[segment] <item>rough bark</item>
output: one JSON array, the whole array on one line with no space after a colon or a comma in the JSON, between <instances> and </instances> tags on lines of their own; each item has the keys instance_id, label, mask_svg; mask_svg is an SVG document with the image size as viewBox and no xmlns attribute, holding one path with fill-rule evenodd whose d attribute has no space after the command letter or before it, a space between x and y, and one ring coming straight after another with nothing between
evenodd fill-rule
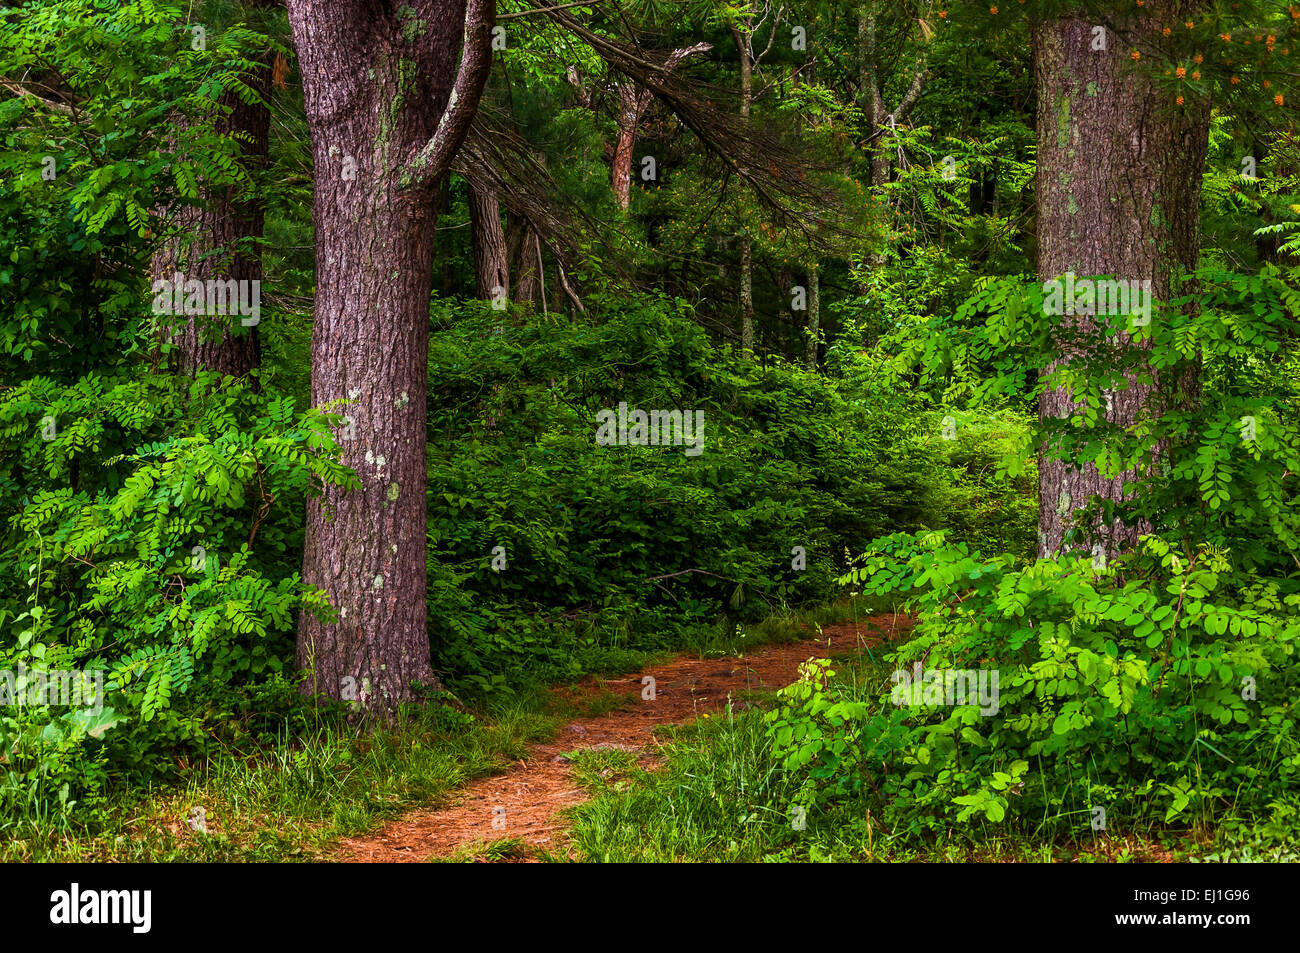
<instances>
[{"instance_id":1,"label":"rough bark","mask_svg":"<svg viewBox=\"0 0 1300 953\"><path fill-rule=\"evenodd\" d=\"M339 616L326 624L305 612L299 622L297 662L308 674L303 691L356 702L381 715L417 694L416 685L438 685L431 666L426 617L426 377L437 192L476 108L489 65L494 3L484 0L411 0L389 13L364 0L288 0L289 17L301 65L315 171L316 302L312 347L312 403L351 400L339 436L344 462L358 473L360 489L329 488L308 504L303 578L326 591Z\"/></svg>"},{"instance_id":2,"label":"rough bark","mask_svg":"<svg viewBox=\"0 0 1300 953\"><path fill-rule=\"evenodd\" d=\"M488 189L475 187L471 182L468 186L470 215L477 295L481 299L490 300L499 294L508 299L510 286L505 235L501 220L500 205L496 193Z\"/></svg>"},{"instance_id":3,"label":"rough bark","mask_svg":"<svg viewBox=\"0 0 1300 953\"><path fill-rule=\"evenodd\" d=\"M1175 266L1194 267L1199 254L1198 209L1201 172L1207 148L1209 105L1191 102L1180 108L1128 63L1127 44L1112 36L1107 51L1092 50L1093 22L1066 18L1037 24L1032 35L1038 102L1037 229L1039 278L1046 281L1072 271L1078 276L1115 275L1128 280L1149 280L1155 300L1167 299ZM1078 467L1044 454L1039 467L1040 555L1063 549L1090 549L1092 530L1110 555L1130 547L1147 527L1114 523L1069 536L1073 513L1094 497L1119 501L1132 471L1108 480L1091 464ZM1153 409L1151 387L1133 386L1113 392L1108 420L1125 427ZM1043 392L1038 405L1041 419L1068 417L1078 404L1062 389ZM1066 363L1089 360L1089 355L1062 344L1060 357L1047 371ZM1080 316L1071 319L1072 330L1092 328L1100 318ZM1112 346L1136 347L1127 334L1119 333ZM1155 20L1133 25L1135 30L1160 30ZM1194 372L1182 384L1194 388Z\"/></svg>"}]
</instances>

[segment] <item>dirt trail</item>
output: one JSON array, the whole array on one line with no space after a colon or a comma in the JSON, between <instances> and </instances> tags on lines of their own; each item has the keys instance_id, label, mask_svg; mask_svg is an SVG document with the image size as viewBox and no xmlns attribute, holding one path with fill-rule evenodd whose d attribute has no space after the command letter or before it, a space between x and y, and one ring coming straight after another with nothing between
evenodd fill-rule
<instances>
[{"instance_id":1,"label":"dirt trail","mask_svg":"<svg viewBox=\"0 0 1300 953\"><path fill-rule=\"evenodd\" d=\"M584 680L576 689L577 698L598 696L604 691L636 694L639 700L597 717L581 718L562 728L551 742L531 747L529 757L500 774L476 780L457 792L453 804L440 809L417 810L391 822L375 834L342 840L331 860L343 862L416 862L449 855L465 845L483 844L507 838L520 838L530 846L562 852L566 822L559 812L588 798L571 775L566 753L584 749L616 748L636 752L644 767L658 761L654 729L661 725L688 722L702 714L724 707L730 695L734 707L743 707L742 693L757 688L778 688L795 680L799 664L809 658L840 655L902 637L914 623L910 617L885 614L823 629L821 639L763 646L743 657L704 659L686 655L625 678ZM642 700L644 675L655 678L655 700Z\"/></svg>"}]
</instances>

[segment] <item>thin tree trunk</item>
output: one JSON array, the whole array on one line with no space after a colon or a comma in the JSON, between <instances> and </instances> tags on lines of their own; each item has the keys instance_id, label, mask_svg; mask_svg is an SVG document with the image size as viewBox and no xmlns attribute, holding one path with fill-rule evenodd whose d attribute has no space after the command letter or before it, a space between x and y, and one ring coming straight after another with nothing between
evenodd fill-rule
<instances>
[{"instance_id":1,"label":"thin tree trunk","mask_svg":"<svg viewBox=\"0 0 1300 953\"><path fill-rule=\"evenodd\" d=\"M351 419L339 432L344 463L355 470L361 485L353 491L330 487L308 503L303 579L327 593L339 617L329 624L304 611L299 622L297 663L308 672L303 691L359 702L364 709L382 715L418 695L417 685L435 686L426 621L426 379L437 191L473 116L490 63L493 0L414 0L390 14L363 0L288 0L289 16L301 64L315 170L316 303L312 348L312 403L352 400L341 412Z\"/></svg>"},{"instance_id":2,"label":"thin tree trunk","mask_svg":"<svg viewBox=\"0 0 1300 953\"><path fill-rule=\"evenodd\" d=\"M818 264L812 264L808 270L809 291L805 364L809 370L816 370L818 366L818 340L820 320L820 292L819 269Z\"/></svg>"},{"instance_id":3,"label":"thin tree trunk","mask_svg":"<svg viewBox=\"0 0 1300 953\"><path fill-rule=\"evenodd\" d=\"M477 296L482 299L491 300L498 297L509 300L509 277L505 236L502 226L499 202L496 193L492 190L476 188L472 183L468 183L469 205L476 280Z\"/></svg>"},{"instance_id":4,"label":"thin tree trunk","mask_svg":"<svg viewBox=\"0 0 1300 953\"><path fill-rule=\"evenodd\" d=\"M740 61L741 90L740 115L744 118L748 118L751 110L752 96L752 73L751 50L747 38L741 31L737 25L733 23L730 28L733 39L737 47Z\"/></svg>"},{"instance_id":5,"label":"thin tree trunk","mask_svg":"<svg viewBox=\"0 0 1300 953\"><path fill-rule=\"evenodd\" d=\"M741 285L739 292L741 305L741 354L751 354L754 349L755 330L754 326L752 240L746 231L740 237L741 269L740 275ZM731 24L730 29L739 54L741 77L741 93L739 111L742 118L748 119L751 113L752 97L752 67L748 37L744 35L736 24Z\"/></svg>"},{"instance_id":6,"label":"thin tree trunk","mask_svg":"<svg viewBox=\"0 0 1300 953\"><path fill-rule=\"evenodd\" d=\"M917 103L929 77L925 64L928 46L922 46L913 77L897 108L891 114L883 97L885 80L880 74L876 15L869 2L861 2L858 7L858 59L859 85L858 106L868 119L868 133L875 147L870 157L870 185L880 198L884 198L883 188L891 181L892 161L889 151L882 143L891 141L894 127L908 116ZM882 249L872 249L867 258L873 270L883 266L886 259Z\"/></svg>"},{"instance_id":7,"label":"thin tree trunk","mask_svg":"<svg viewBox=\"0 0 1300 953\"><path fill-rule=\"evenodd\" d=\"M611 168L611 188L620 207L625 210L629 208L633 153L641 120L653 99L653 94L630 79L616 87L619 103L616 141ZM691 47L673 50L665 60L664 70L672 70L689 56L708 51L712 46L706 42L701 42Z\"/></svg>"},{"instance_id":8,"label":"thin tree trunk","mask_svg":"<svg viewBox=\"0 0 1300 953\"><path fill-rule=\"evenodd\" d=\"M752 250L750 238L746 235L740 238L741 270L740 276L741 332L741 353L747 355L753 355L755 334L754 321L754 310L752 292Z\"/></svg>"},{"instance_id":9,"label":"thin tree trunk","mask_svg":"<svg viewBox=\"0 0 1300 953\"><path fill-rule=\"evenodd\" d=\"M640 120L643 97L635 85L629 81L618 86L619 109L616 144L611 169L611 185L620 208L627 210L630 205L630 197L632 162L637 130Z\"/></svg>"},{"instance_id":10,"label":"thin tree trunk","mask_svg":"<svg viewBox=\"0 0 1300 953\"><path fill-rule=\"evenodd\" d=\"M547 304L545 280L545 265L540 238L540 234L535 230L532 231L533 239L536 252L536 259L538 263L538 275L540 287L539 298L542 304L543 310L543 315L549 313Z\"/></svg>"},{"instance_id":11,"label":"thin tree trunk","mask_svg":"<svg viewBox=\"0 0 1300 953\"><path fill-rule=\"evenodd\" d=\"M509 257L510 264L509 271L514 277L514 291L512 300L522 303L527 302L536 303L541 293L541 262L537 252L537 242L534 237L534 230L530 222L524 218L514 219L512 220L509 242L511 251Z\"/></svg>"},{"instance_id":12,"label":"thin tree trunk","mask_svg":"<svg viewBox=\"0 0 1300 953\"><path fill-rule=\"evenodd\" d=\"M1174 267L1195 267L1199 252L1198 220L1200 179L1207 148L1209 111L1204 102L1178 107L1143 76L1126 67L1128 44L1111 40L1107 52L1092 49L1093 21L1067 18L1037 24L1032 35L1038 102L1037 226L1039 278L1046 281L1070 272L1080 275L1116 275L1127 280L1150 281L1154 299L1167 301ZM1069 531L1073 513L1094 497L1117 501L1123 499L1123 481L1136 475L1130 471L1108 480L1091 463L1078 467L1043 454L1039 467L1040 555L1048 555L1060 549L1088 548L1093 541ZM1131 383L1127 389L1114 391L1107 419L1126 427L1153 410L1151 388ZM1130 548L1147 526L1114 524L1093 528L1109 555ZM1058 388L1041 394L1038 411L1042 419L1069 417L1080 404ZM1049 370L1090 356L1063 345L1061 357ZM1139 29L1159 31L1158 13L1153 10ZM1076 328L1092 328L1098 319L1083 315L1072 319ZM1121 347L1134 347L1128 334L1120 334L1114 343ZM1184 385L1194 386L1194 371Z\"/></svg>"}]
</instances>

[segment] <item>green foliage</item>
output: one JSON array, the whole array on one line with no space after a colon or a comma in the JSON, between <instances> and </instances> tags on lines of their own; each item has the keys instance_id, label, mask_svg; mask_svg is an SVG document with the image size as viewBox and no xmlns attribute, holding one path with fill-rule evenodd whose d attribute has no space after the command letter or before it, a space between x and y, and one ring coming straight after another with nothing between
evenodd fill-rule
<instances>
[{"instance_id":1,"label":"green foliage","mask_svg":"<svg viewBox=\"0 0 1300 953\"><path fill-rule=\"evenodd\" d=\"M1292 701L1300 672L1294 648L1300 625L1294 473L1300 468L1294 378L1273 371L1293 364L1296 299L1289 276L1268 265L1255 277L1204 270L1145 325L1130 329L1143 348L1106 347L1119 327L1102 319L1095 331L1076 329L1065 350L1089 359L1053 365L1065 328L1041 312L1040 287L987 281L924 348L923 375L960 371L978 402L1066 386L1080 406L1068 419L1040 418L1001 463L1014 477L1036 447L1073 462L1092 461L1105 476L1135 471L1130 497L1119 505L1091 502L1066 534L1064 555L1025 563L1024 553L989 557L943 534L893 535L874 541L843 582L869 594L906 594L919 614L918 635L890 657L897 666L894 689L862 695L814 678L788 690L772 725L774 753L786 770L800 772L812 799L844 797L869 782L887 820L909 834L1007 821L1023 831L1080 837L1102 817L1109 832L1154 824L1207 822L1231 811L1250 815L1296 783L1300 752ZM996 704L906 688L909 665L945 678L954 671L998 676ZM1119 427L1104 417L1104 390L1123 390L1135 381L1150 385L1154 395L1132 426ZM1135 551L1117 556L1094 547L1092 525L1115 518L1152 527ZM1195 399L1187 399L1185 368L1198 355L1202 371Z\"/></svg>"},{"instance_id":2,"label":"green foliage","mask_svg":"<svg viewBox=\"0 0 1300 953\"><path fill-rule=\"evenodd\" d=\"M1001 471L1013 477L1022 474L1035 449L1077 465L1092 463L1108 478L1127 472L1141 473L1142 490L1121 503L1108 502L1081 510L1066 537L1067 548L1087 550L1094 542L1087 527L1119 519L1131 525L1146 523L1165 539L1185 547L1189 538L1232 550L1245 569L1289 573L1300 536L1295 487L1287 476L1300 471L1300 431L1295 422L1296 374L1286 372L1300 361L1293 342L1298 329L1295 275L1268 264L1253 277L1207 268L1188 278L1170 301L1154 309L1148 325L1132 325L1127 314L1099 318L1092 329L1075 325L1068 316L1044 315L1042 285L1009 280L985 280L951 318L933 319L931 337L917 341L911 353L920 362L923 383L945 375L969 382L966 392L976 404L994 404L1011 396L1036 398L1047 389L1065 388L1079 406L1069 417L1040 419L1026 434L1022 446L1006 455ZM1106 417L1107 395L1137 386L1152 388L1138 421L1124 427ZM1137 347L1112 346L1120 331L1130 331ZM1066 363L1055 360L1062 351L1080 356Z\"/></svg>"},{"instance_id":3,"label":"green foliage","mask_svg":"<svg viewBox=\"0 0 1300 953\"><path fill-rule=\"evenodd\" d=\"M196 742L239 686L281 673L296 610L329 611L321 593L307 588L289 568L302 538L296 524L305 495L327 482L348 486L356 479L336 462L337 447L321 413L295 413L291 401L251 390L247 383L207 373L192 380L146 373L137 378L85 377L69 387L37 377L7 391L0 400L0 481L4 526L0 541L0 625L9 634L0 645L0 669L87 670L103 681L102 712L38 704L19 707L2 719L11 785L20 779L56 790L94 788L105 778L104 744L112 751L117 769L152 762L168 744ZM179 703L197 685L197 697Z\"/></svg>"},{"instance_id":4,"label":"green foliage","mask_svg":"<svg viewBox=\"0 0 1300 953\"><path fill-rule=\"evenodd\" d=\"M908 397L883 389L871 394L779 363L759 370L714 348L679 303L647 297L608 302L599 322L538 320L496 331L501 315L480 306L448 314L431 347L430 506L430 602L436 656L464 687L486 692L530 671L574 675L587 647L659 648L677 643L690 629L726 618L756 619L785 604L804 605L829 598L846 549L896 526L938 526L945 468L904 411ZM595 415L622 402L631 408L704 411L704 446L697 457L678 447L599 446ZM493 571L493 548L504 547L507 567ZM806 569L794 568L796 546L806 551Z\"/></svg>"},{"instance_id":5,"label":"green foliage","mask_svg":"<svg viewBox=\"0 0 1300 953\"><path fill-rule=\"evenodd\" d=\"M240 26L210 33L201 50L185 21L185 5L162 3L105 4L88 0L41 0L0 18L0 75L24 78L26 94L0 98L0 309L7 317L0 329L0 373L6 382L33 372L67 382L150 346L139 319L145 310L140 289L152 244L167 230L154 211L177 200L198 202L200 186L244 193L254 184L238 162L239 142L216 131L222 94L229 90L248 102L256 95L242 77L257 65L250 57L267 39ZM47 94L63 86L60 98Z\"/></svg>"}]
</instances>

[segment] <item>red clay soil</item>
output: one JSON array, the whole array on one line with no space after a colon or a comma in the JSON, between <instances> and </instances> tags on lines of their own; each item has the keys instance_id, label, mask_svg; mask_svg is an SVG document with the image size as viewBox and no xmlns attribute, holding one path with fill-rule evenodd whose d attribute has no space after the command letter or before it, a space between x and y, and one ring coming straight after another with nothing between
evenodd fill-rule
<instances>
[{"instance_id":1,"label":"red clay soil","mask_svg":"<svg viewBox=\"0 0 1300 953\"><path fill-rule=\"evenodd\" d=\"M657 762L655 727L688 722L705 713L724 707L731 697L735 708L745 704L740 697L746 690L779 688L796 680L800 663L810 658L843 655L903 637L913 626L912 618L885 613L858 622L825 627L817 640L765 645L744 656L709 659L685 656L621 679L585 679L575 690L576 698L597 697L606 692L635 693L638 700L597 717L580 718L559 731L551 742L532 746L528 757L501 774L479 779L459 791L455 803L441 809L421 809L389 823L376 834L342 840L332 860L343 862L419 862L452 854L460 848L516 838L533 848L564 852L564 810L588 798L571 775L566 753L584 749L615 748L636 753L643 767ZM655 700L642 700L644 675L655 678Z\"/></svg>"}]
</instances>

